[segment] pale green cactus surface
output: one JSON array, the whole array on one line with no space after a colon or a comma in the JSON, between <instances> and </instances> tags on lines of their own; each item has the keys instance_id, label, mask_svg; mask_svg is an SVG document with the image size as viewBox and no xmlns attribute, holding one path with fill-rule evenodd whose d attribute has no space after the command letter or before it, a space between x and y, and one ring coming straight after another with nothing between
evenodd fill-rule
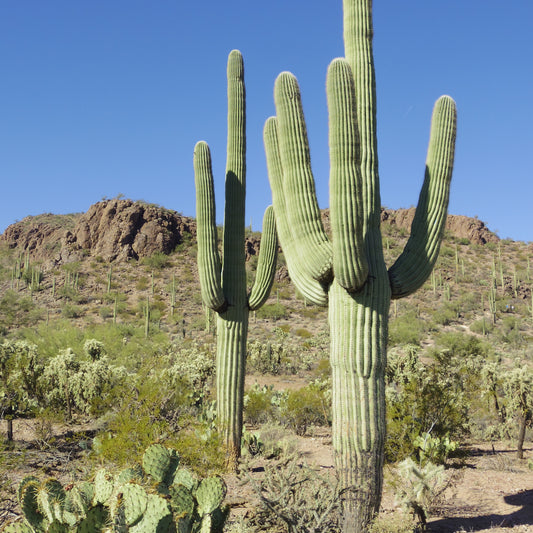
<instances>
[{"instance_id":1,"label":"pale green cactus surface","mask_svg":"<svg viewBox=\"0 0 533 533\"><path fill-rule=\"evenodd\" d=\"M434 107L424 179L409 239L402 254L389 269L384 262L380 224L381 207L378 171L376 122L376 95L372 45L372 0L344 0L344 37L346 58L333 60L328 70L327 87L329 115L331 236L325 234L317 202L299 86L293 74L284 71L276 80L274 94L277 115L268 119L263 131L278 234L292 281L307 300L319 305L328 305L331 342L333 441L337 471L344 487L344 532L365 532L379 507L382 493L385 428L385 375L388 315L391 298L401 298L417 290L429 275L437 258L446 218L453 164L456 129L456 110L454 101L448 96L440 97Z\"/></svg>"},{"instance_id":2,"label":"pale green cactus surface","mask_svg":"<svg viewBox=\"0 0 533 533\"><path fill-rule=\"evenodd\" d=\"M228 469L235 469L240 450L242 432L245 364L249 311L258 309L268 298L274 279L277 250L277 237L272 208L267 208L265 213L257 274L251 293L247 292L245 261L245 224L246 158L244 65L241 53L234 49L229 55L227 69L228 97L228 130L223 245L222 260L218 249L213 176L209 146L203 141L198 142L194 151L194 159L198 253L198 266L202 298L205 305L217 313L217 355L216 376L217 398L217 424L227 447Z\"/></svg>"}]
</instances>

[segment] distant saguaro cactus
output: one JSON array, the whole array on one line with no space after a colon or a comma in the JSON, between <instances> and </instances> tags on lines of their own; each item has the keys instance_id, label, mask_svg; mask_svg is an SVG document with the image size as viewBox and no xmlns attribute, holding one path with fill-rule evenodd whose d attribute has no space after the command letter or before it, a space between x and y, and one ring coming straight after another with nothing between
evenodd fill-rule
<instances>
[{"instance_id":1,"label":"distant saguaro cactus","mask_svg":"<svg viewBox=\"0 0 533 533\"><path fill-rule=\"evenodd\" d=\"M267 208L263 222L263 232L256 278L251 293L247 295L244 240L245 222L245 107L244 65L241 53L234 49L229 55L227 68L228 90L228 130L225 204L222 261L218 250L214 190L210 151L208 145L202 141L198 142L194 151L194 163L197 206L198 265L203 303L217 313L217 359L216 372L217 394L217 424L224 437L228 450L228 468L234 469L239 456L242 431L245 364L249 310L257 310L268 298L273 281L277 254L277 237L272 207Z\"/></svg>"},{"instance_id":2,"label":"distant saguaro cactus","mask_svg":"<svg viewBox=\"0 0 533 533\"><path fill-rule=\"evenodd\" d=\"M285 254L291 279L307 300L319 305L329 305L333 407L333 441L337 469L346 490L344 506L344 531L365 532L381 501L385 431L385 375L388 317L391 298L401 298L417 290L428 277L437 258L446 217L453 163L456 128L456 110L454 101L448 96L440 97L434 108L424 181L408 241L402 254L388 270L384 262L380 224L380 199L377 155L375 78L372 51L372 0L344 0L344 38L346 59L336 59L330 64L327 80L329 115L331 241L324 231L316 198L299 86L293 75L285 72L278 76L275 86L276 116L267 120L263 133L279 238Z\"/></svg>"}]
</instances>

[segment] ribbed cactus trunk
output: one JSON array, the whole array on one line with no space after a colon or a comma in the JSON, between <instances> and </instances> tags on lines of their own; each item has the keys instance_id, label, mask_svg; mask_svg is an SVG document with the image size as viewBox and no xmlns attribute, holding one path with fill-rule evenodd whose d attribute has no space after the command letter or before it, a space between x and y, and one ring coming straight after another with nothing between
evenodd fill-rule
<instances>
[{"instance_id":1,"label":"ribbed cactus trunk","mask_svg":"<svg viewBox=\"0 0 533 533\"><path fill-rule=\"evenodd\" d=\"M344 519L344 532L363 531L379 508L382 490L383 461L386 432L384 371L386 362L387 327L390 298L390 289L386 275L377 276L360 294L350 294L334 281L329 292L329 321L331 337L330 359L332 371L332 431L336 470L343 487L349 488L345 498Z\"/></svg>"},{"instance_id":2,"label":"ribbed cactus trunk","mask_svg":"<svg viewBox=\"0 0 533 533\"><path fill-rule=\"evenodd\" d=\"M242 414L248 319L248 306L247 302L244 237L246 184L245 92L244 81L244 67L241 55L234 52L229 55L227 72L228 90L228 123L223 248L222 289L228 306L226 312L218 313L217 322L217 422L226 442L229 464L233 466L240 455L240 449L243 418Z\"/></svg>"},{"instance_id":3,"label":"ribbed cactus trunk","mask_svg":"<svg viewBox=\"0 0 533 533\"><path fill-rule=\"evenodd\" d=\"M437 258L446 217L454 154L456 122L455 104L450 97L440 97L434 108L425 176L409 240L403 252L391 268L387 269L384 259L380 229L381 207L377 155L375 81L372 54L371 0L344 0L344 14L346 59L335 59L328 69L327 88L329 113L331 241L324 232L316 199L305 123L298 84L290 73L279 74L275 87L276 116L267 120L264 132L267 161L279 236L291 278L301 293L310 301L318 305L328 305L331 342L333 437L336 467L343 489L344 532L365 533L379 508L383 481L384 444L386 432L385 399L385 377L388 319L391 298L400 298L417 290L428 277Z\"/></svg>"},{"instance_id":4,"label":"ribbed cactus trunk","mask_svg":"<svg viewBox=\"0 0 533 533\"><path fill-rule=\"evenodd\" d=\"M202 140L195 146L194 159L197 207L198 264L203 303L217 313L217 354L216 358L217 410L217 425L227 447L227 463L229 471L235 469L239 458L243 423L243 404L246 352L249 312L260 307L268 297L273 282L277 255L277 236L272 208L267 208L263 223L263 231L256 280L249 296L247 290L244 237L245 233L246 158L244 65L241 53L235 49L229 54L227 70L228 94L228 128L223 241L223 255L221 259L218 249L215 210L214 186L209 148Z\"/></svg>"}]
</instances>

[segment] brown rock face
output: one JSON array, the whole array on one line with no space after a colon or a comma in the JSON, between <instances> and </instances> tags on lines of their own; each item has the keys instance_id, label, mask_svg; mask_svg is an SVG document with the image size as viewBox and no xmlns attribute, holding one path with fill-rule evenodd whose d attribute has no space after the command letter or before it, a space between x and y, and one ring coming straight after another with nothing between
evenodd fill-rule
<instances>
[{"instance_id":1,"label":"brown rock face","mask_svg":"<svg viewBox=\"0 0 533 533\"><path fill-rule=\"evenodd\" d=\"M475 244L486 244L490 242L496 242L499 240L498 236L489 230L483 222L477 219L458 215L448 215L445 228L455 237L461 239L466 239ZM405 209L391 210L383 208L381 214L381 221L409 231L414 217L415 208Z\"/></svg>"},{"instance_id":2,"label":"brown rock face","mask_svg":"<svg viewBox=\"0 0 533 533\"><path fill-rule=\"evenodd\" d=\"M50 261L56 264L77 260L85 255L99 256L106 261L120 261L148 257L155 252L169 253L182 242L185 234L195 235L196 229L194 221L175 212L158 207L128 200L113 199L94 204L85 214L70 216L69 223L65 224L66 216L43 215L36 217L29 217L18 223L9 226L0 238L0 242L5 241L10 248L18 248L22 253L29 252L33 259Z\"/></svg>"},{"instance_id":3,"label":"brown rock face","mask_svg":"<svg viewBox=\"0 0 533 533\"><path fill-rule=\"evenodd\" d=\"M90 250L91 254L100 256L107 261L134 259L150 256L155 252L170 253L182 241L183 233L192 233L193 227L190 220L183 217L174 212L157 207L127 200L110 200L95 204L81 217L72 234L71 240L74 245L82 249Z\"/></svg>"},{"instance_id":4,"label":"brown rock face","mask_svg":"<svg viewBox=\"0 0 533 533\"><path fill-rule=\"evenodd\" d=\"M168 254L187 237L196 237L196 224L194 220L161 207L123 199L114 199L95 203L85 214L67 215L42 215L27 218L8 227L0 237L0 241L24 253L28 252L33 260L40 260L53 265L78 260L85 256L100 256L105 262L122 261L147 257L157 252ZM472 243L484 244L498 241L498 237L487 228L482 221L462 216L448 215L446 227L455 237L468 239ZM409 232L415 208L394 210L382 209L381 221L386 224L392 224ZM258 254L260 244L259 237L251 236L245 241L246 259ZM325 228L329 230L329 210L324 210L322 214Z\"/></svg>"}]
</instances>

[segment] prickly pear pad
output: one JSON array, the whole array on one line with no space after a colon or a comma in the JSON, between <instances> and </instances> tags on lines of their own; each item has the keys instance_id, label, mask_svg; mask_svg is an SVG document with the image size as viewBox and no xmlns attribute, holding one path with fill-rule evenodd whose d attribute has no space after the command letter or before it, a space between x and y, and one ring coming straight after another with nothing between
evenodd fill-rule
<instances>
[{"instance_id":1,"label":"prickly pear pad","mask_svg":"<svg viewBox=\"0 0 533 533\"><path fill-rule=\"evenodd\" d=\"M143 467L146 473L150 475L155 481L160 482L164 481L172 462L172 457L170 452L167 448L160 444L153 444L147 448L143 456Z\"/></svg>"},{"instance_id":2,"label":"prickly pear pad","mask_svg":"<svg viewBox=\"0 0 533 533\"><path fill-rule=\"evenodd\" d=\"M198 512L200 516L213 513L222 503L226 494L227 489L224 480L218 476L214 476L202 480L199 485L196 491L196 497L198 504Z\"/></svg>"}]
</instances>

